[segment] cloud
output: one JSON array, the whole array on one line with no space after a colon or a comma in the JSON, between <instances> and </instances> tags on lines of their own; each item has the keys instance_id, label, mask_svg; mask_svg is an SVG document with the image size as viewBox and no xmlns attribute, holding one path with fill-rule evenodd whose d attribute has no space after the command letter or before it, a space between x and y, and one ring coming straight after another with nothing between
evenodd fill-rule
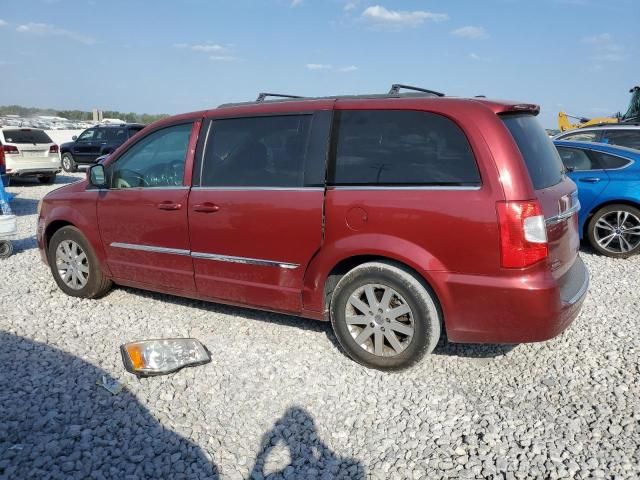
<instances>
[{"instance_id":1,"label":"cloud","mask_svg":"<svg viewBox=\"0 0 640 480\"><path fill-rule=\"evenodd\" d=\"M471 59L475 61L483 62L487 62L490 61L490 58L479 55L473 52L472 52L467 56Z\"/></svg>"},{"instance_id":2,"label":"cloud","mask_svg":"<svg viewBox=\"0 0 640 480\"><path fill-rule=\"evenodd\" d=\"M323 64L309 63L304 66L309 70L329 70L333 69L333 65Z\"/></svg>"},{"instance_id":3,"label":"cloud","mask_svg":"<svg viewBox=\"0 0 640 480\"><path fill-rule=\"evenodd\" d=\"M208 58L213 61L228 62L234 62L242 60L238 57L225 55L213 55Z\"/></svg>"},{"instance_id":4,"label":"cloud","mask_svg":"<svg viewBox=\"0 0 640 480\"><path fill-rule=\"evenodd\" d=\"M427 12L428 11L401 11L389 10L382 6L378 5L369 7L363 11L361 18L370 23L376 26L397 29L404 27L416 27L422 24L426 21L432 21L437 22L446 20L449 18L447 14Z\"/></svg>"},{"instance_id":5,"label":"cloud","mask_svg":"<svg viewBox=\"0 0 640 480\"><path fill-rule=\"evenodd\" d=\"M344 9L345 11L349 11L353 10L357 8L359 3L359 0L348 0L345 2Z\"/></svg>"},{"instance_id":6,"label":"cloud","mask_svg":"<svg viewBox=\"0 0 640 480\"><path fill-rule=\"evenodd\" d=\"M620 62L625 60L628 56L625 49L622 45L615 43L613 36L609 33L602 33L582 38L583 43L590 45L592 49L591 59L597 62Z\"/></svg>"},{"instance_id":7,"label":"cloud","mask_svg":"<svg viewBox=\"0 0 640 480\"><path fill-rule=\"evenodd\" d=\"M3 27L8 25L8 22L4 21L6 20L0 19L0 27Z\"/></svg>"},{"instance_id":8,"label":"cloud","mask_svg":"<svg viewBox=\"0 0 640 480\"><path fill-rule=\"evenodd\" d=\"M459 28L452 31L451 34L462 38L473 39L483 39L488 38L488 34L483 27L473 26L465 26L460 28Z\"/></svg>"},{"instance_id":9,"label":"cloud","mask_svg":"<svg viewBox=\"0 0 640 480\"><path fill-rule=\"evenodd\" d=\"M313 71L335 71L343 73L347 73L357 71L358 67L354 65L350 65L342 67L338 67L334 68L334 66L330 64L307 63L305 66L306 69Z\"/></svg>"},{"instance_id":10,"label":"cloud","mask_svg":"<svg viewBox=\"0 0 640 480\"><path fill-rule=\"evenodd\" d=\"M290 5L292 8L295 7L302 5L303 1L304 0L292 0Z\"/></svg>"},{"instance_id":11,"label":"cloud","mask_svg":"<svg viewBox=\"0 0 640 480\"><path fill-rule=\"evenodd\" d=\"M207 43L203 44L174 43L173 46L175 48L181 48L190 49L197 52L213 53L214 52L220 53L226 51L226 48L218 44Z\"/></svg>"},{"instance_id":12,"label":"cloud","mask_svg":"<svg viewBox=\"0 0 640 480\"><path fill-rule=\"evenodd\" d=\"M16 29L17 32L42 36L57 36L67 38L87 45L91 45L95 43L95 39L89 36L79 33L59 28L49 24L30 22L26 24L20 25Z\"/></svg>"}]
</instances>

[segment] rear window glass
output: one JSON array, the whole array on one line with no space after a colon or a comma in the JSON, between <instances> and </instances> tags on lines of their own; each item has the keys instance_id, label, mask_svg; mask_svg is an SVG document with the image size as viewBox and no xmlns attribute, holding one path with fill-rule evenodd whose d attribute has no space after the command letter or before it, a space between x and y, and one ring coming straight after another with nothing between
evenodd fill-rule
<instances>
[{"instance_id":1,"label":"rear window glass","mask_svg":"<svg viewBox=\"0 0 640 480\"><path fill-rule=\"evenodd\" d=\"M53 143L50 137L42 130L20 129L14 130L4 130L3 132L6 143L26 144L49 143Z\"/></svg>"},{"instance_id":2,"label":"rear window glass","mask_svg":"<svg viewBox=\"0 0 640 480\"><path fill-rule=\"evenodd\" d=\"M414 185L475 186L480 185L480 175L470 146L465 135L457 125L445 117L427 112L387 110L339 111L337 143L335 147L335 162L330 177L332 185Z\"/></svg>"},{"instance_id":3,"label":"rear window glass","mask_svg":"<svg viewBox=\"0 0 640 480\"><path fill-rule=\"evenodd\" d=\"M602 136L601 143L606 143L640 150L640 129L615 130L604 129Z\"/></svg>"},{"instance_id":4,"label":"rear window glass","mask_svg":"<svg viewBox=\"0 0 640 480\"><path fill-rule=\"evenodd\" d=\"M549 137L536 118L528 113L521 115L504 115L502 119L516 143L524 159L535 190L551 187L559 183L562 179L564 168L557 150Z\"/></svg>"}]
</instances>

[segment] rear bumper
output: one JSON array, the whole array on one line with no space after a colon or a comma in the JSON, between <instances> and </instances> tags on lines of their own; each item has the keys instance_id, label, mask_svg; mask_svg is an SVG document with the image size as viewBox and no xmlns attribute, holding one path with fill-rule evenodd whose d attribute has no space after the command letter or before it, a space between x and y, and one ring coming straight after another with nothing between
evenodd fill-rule
<instances>
[{"instance_id":1,"label":"rear bumper","mask_svg":"<svg viewBox=\"0 0 640 480\"><path fill-rule=\"evenodd\" d=\"M57 167L27 168L23 169L21 168L15 169L11 169L11 171L7 172L7 176L13 176L17 177L28 176L38 176L56 174L61 172L61 168L59 166Z\"/></svg>"},{"instance_id":2,"label":"rear bumper","mask_svg":"<svg viewBox=\"0 0 640 480\"><path fill-rule=\"evenodd\" d=\"M445 318L445 327L450 341L468 343L524 343L548 340L562 333L579 314L589 286L589 273L583 261L578 256L572 267L559 279L555 279L547 268L540 268L533 273L503 277L474 276L448 273L434 274Z\"/></svg>"}]
</instances>

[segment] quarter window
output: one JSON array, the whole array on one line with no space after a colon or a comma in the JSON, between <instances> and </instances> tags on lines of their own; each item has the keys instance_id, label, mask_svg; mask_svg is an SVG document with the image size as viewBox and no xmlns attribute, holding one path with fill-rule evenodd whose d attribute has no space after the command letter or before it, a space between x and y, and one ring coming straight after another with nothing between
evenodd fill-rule
<instances>
[{"instance_id":1,"label":"quarter window","mask_svg":"<svg viewBox=\"0 0 640 480\"><path fill-rule=\"evenodd\" d=\"M203 162L201 176L201 186L208 187L302 187L304 183L304 167L307 154L312 115L288 115L280 116L259 117L215 120L211 125L210 135Z\"/></svg>"},{"instance_id":2,"label":"quarter window","mask_svg":"<svg viewBox=\"0 0 640 480\"><path fill-rule=\"evenodd\" d=\"M337 111L337 136L335 148L335 162L329 177L331 185L420 185L475 186L480 184L480 175L468 140L458 126L445 117L427 112L387 110Z\"/></svg>"},{"instance_id":3,"label":"quarter window","mask_svg":"<svg viewBox=\"0 0 640 480\"><path fill-rule=\"evenodd\" d=\"M607 154L602 152L592 151L592 154L596 159L601 166L601 168L608 169L615 169L622 168L631 163L630 160L616 156Z\"/></svg>"},{"instance_id":4,"label":"quarter window","mask_svg":"<svg viewBox=\"0 0 640 480\"><path fill-rule=\"evenodd\" d=\"M130 148L118 159L113 167L111 184L113 188L170 187L181 186L183 182L185 160L192 124L190 123L166 128L153 132L136 143Z\"/></svg>"}]
</instances>

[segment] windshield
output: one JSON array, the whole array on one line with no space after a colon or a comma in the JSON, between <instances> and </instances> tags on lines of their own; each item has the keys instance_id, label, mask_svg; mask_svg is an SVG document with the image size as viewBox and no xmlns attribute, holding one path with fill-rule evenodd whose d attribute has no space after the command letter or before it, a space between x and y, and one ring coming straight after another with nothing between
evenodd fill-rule
<instances>
[{"instance_id":1,"label":"windshield","mask_svg":"<svg viewBox=\"0 0 640 480\"><path fill-rule=\"evenodd\" d=\"M12 130L4 130L3 132L6 143L25 144L36 144L53 143L50 137L42 130L24 129L16 129Z\"/></svg>"},{"instance_id":2,"label":"windshield","mask_svg":"<svg viewBox=\"0 0 640 480\"><path fill-rule=\"evenodd\" d=\"M559 183L562 179L564 168L559 155L551 140L536 118L530 114L519 114L517 115L504 115L502 119L515 141L524 159L534 187L537 190L550 187Z\"/></svg>"}]
</instances>

